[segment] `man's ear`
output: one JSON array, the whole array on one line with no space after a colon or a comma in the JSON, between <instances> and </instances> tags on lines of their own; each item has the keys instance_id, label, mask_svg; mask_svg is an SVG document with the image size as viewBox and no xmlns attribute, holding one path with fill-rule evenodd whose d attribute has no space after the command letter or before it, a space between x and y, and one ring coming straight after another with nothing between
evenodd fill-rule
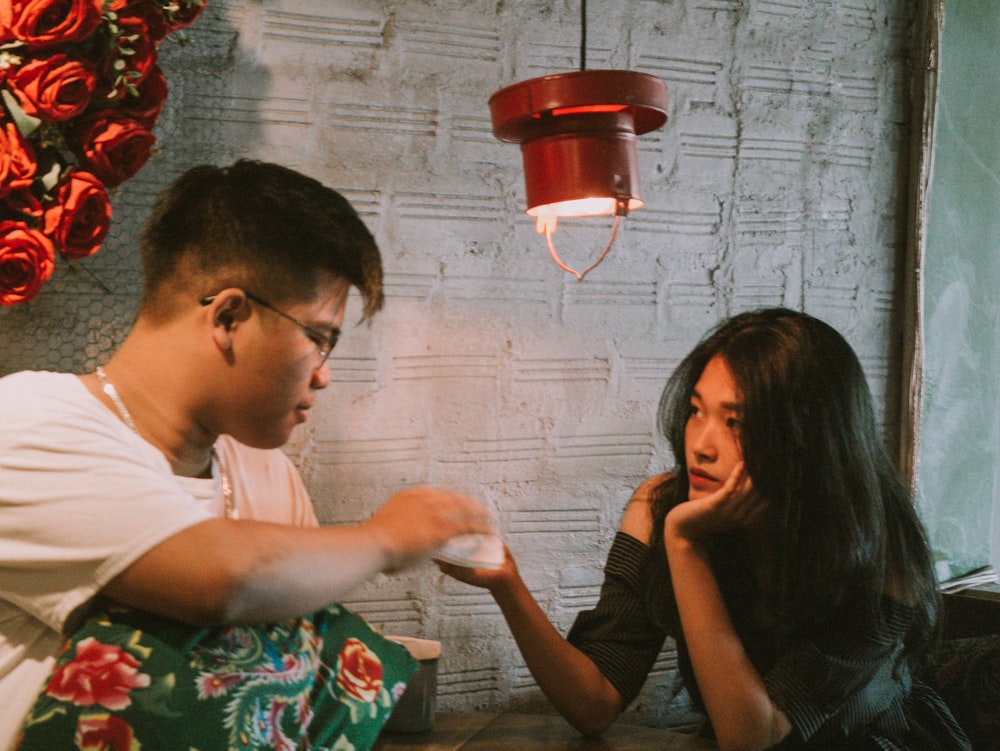
<instances>
[{"instance_id":1,"label":"man's ear","mask_svg":"<svg viewBox=\"0 0 1000 751\"><path fill-rule=\"evenodd\" d=\"M207 308L206 313L210 318L212 325L212 336L217 346L224 351L232 350L233 336L239 326L250 316L250 305L245 293L237 288L228 288L210 298L205 304Z\"/></svg>"}]
</instances>

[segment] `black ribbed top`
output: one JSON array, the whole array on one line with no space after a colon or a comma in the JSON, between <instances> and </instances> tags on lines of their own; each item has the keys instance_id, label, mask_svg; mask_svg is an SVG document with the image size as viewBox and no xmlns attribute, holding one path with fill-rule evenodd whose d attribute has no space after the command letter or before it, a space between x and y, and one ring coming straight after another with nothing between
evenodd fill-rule
<instances>
[{"instance_id":1,"label":"black ribbed top","mask_svg":"<svg viewBox=\"0 0 1000 751\"><path fill-rule=\"evenodd\" d=\"M794 731L778 748L843 750L880 748L889 751L969 751L969 743L939 696L928 687L913 680L905 661L901 660L902 641L915 614L911 608L889 601L885 622L877 623L858 614L844 613L820 634L794 639L775 654L764 631L741 633L744 644L762 675L773 702L786 713ZM658 627L646 598L651 552L647 545L619 531L609 552L599 600L595 607L579 614L566 638L591 658L628 705L635 699L668 635L675 638L681 663L686 663L686 649L678 622ZM734 618L735 623L747 622L747 618ZM699 696L695 685L692 696Z\"/></svg>"}]
</instances>

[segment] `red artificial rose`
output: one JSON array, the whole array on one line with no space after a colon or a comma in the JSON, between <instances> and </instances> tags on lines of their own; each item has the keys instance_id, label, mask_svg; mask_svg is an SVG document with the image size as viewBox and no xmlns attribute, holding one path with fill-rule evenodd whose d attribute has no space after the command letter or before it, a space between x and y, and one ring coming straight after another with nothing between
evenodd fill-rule
<instances>
[{"instance_id":1,"label":"red artificial rose","mask_svg":"<svg viewBox=\"0 0 1000 751\"><path fill-rule=\"evenodd\" d=\"M140 19L145 24L147 32L154 42L160 42L167 33L164 15L164 10L159 4L155 4L147 0L112 0L109 9L115 13L119 19Z\"/></svg>"},{"instance_id":2,"label":"red artificial rose","mask_svg":"<svg viewBox=\"0 0 1000 751\"><path fill-rule=\"evenodd\" d=\"M63 255L71 259L77 259L92 255L98 251L110 227L111 206L103 185L97 177L89 173L77 170L73 172L59 185L55 203L45 213L45 232L54 242Z\"/></svg>"},{"instance_id":3,"label":"red artificial rose","mask_svg":"<svg viewBox=\"0 0 1000 751\"><path fill-rule=\"evenodd\" d=\"M205 0L175 0L168 4L152 3L147 0L111 0L109 9L117 14L119 18L139 16L144 18L154 41L159 42L167 34L189 26L201 15L205 8Z\"/></svg>"},{"instance_id":4,"label":"red artificial rose","mask_svg":"<svg viewBox=\"0 0 1000 751\"><path fill-rule=\"evenodd\" d=\"M117 646L102 644L91 636L80 641L76 646L76 654L73 660L56 668L45 690L49 696L81 706L100 705L111 710L122 710L131 704L130 692L134 689L150 686L150 676L138 672L139 663L134 657Z\"/></svg>"},{"instance_id":5,"label":"red artificial rose","mask_svg":"<svg viewBox=\"0 0 1000 751\"><path fill-rule=\"evenodd\" d=\"M7 81L9 87L17 97L22 108L29 115L36 116L47 122L62 122L80 115L87 107L94 91L96 80L94 70L89 64L61 53L44 58L30 60L9 74Z\"/></svg>"},{"instance_id":6,"label":"red artificial rose","mask_svg":"<svg viewBox=\"0 0 1000 751\"><path fill-rule=\"evenodd\" d=\"M41 202L32 192L29 188L23 188L9 192L2 200L7 208L16 214L26 217L31 217L39 221L44 215L44 208ZM32 226L37 226L33 222Z\"/></svg>"},{"instance_id":7,"label":"red artificial rose","mask_svg":"<svg viewBox=\"0 0 1000 751\"><path fill-rule=\"evenodd\" d=\"M117 25L121 32L115 42L115 51L103 59L102 63L100 97L106 99L121 99L130 95L135 86L141 82L157 62L157 42L151 35L148 27L143 18L139 17L118 18Z\"/></svg>"},{"instance_id":8,"label":"red artificial rose","mask_svg":"<svg viewBox=\"0 0 1000 751\"><path fill-rule=\"evenodd\" d=\"M180 29L188 26L196 20L204 10L205 6L204 0L176 0L172 5L177 7L175 8L165 9L165 21L167 33L171 33Z\"/></svg>"},{"instance_id":9,"label":"red artificial rose","mask_svg":"<svg viewBox=\"0 0 1000 751\"><path fill-rule=\"evenodd\" d=\"M0 305L12 305L31 300L36 296L42 285L53 273L55 257L53 243L40 231L31 229L21 222L11 221L0 221Z\"/></svg>"},{"instance_id":10,"label":"red artificial rose","mask_svg":"<svg viewBox=\"0 0 1000 751\"><path fill-rule=\"evenodd\" d=\"M142 81L137 85L138 95L129 95L119 101L119 111L125 115L139 123L148 130L152 130L164 106L168 92L167 82L159 66L154 66Z\"/></svg>"},{"instance_id":11,"label":"red artificial rose","mask_svg":"<svg viewBox=\"0 0 1000 751\"><path fill-rule=\"evenodd\" d=\"M36 164L34 151L27 139L23 138L14 123L0 121L0 198L12 192L28 187L32 184L36 170Z\"/></svg>"},{"instance_id":12,"label":"red artificial rose","mask_svg":"<svg viewBox=\"0 0 1000 751\"><path fill-rule=\"evenodd\" d=\"M4 26L12 37L36 47L84 40L93 33L100 23L102 10L102 0L4 0L0 5L0 26Z\"/></svg>"},{"instance_id":13,"label":"red artificial rose","mask_svg":"<svg viewBox=\"0 0 1000 751\"><path fill-rule=\"evenodd\" d=\"M345 642L338 656L337 675L337 685L350 696L366 703L371 703L377 698L382 688L383 668L378 656L357 638L349 638Z\"/></svg>"},{"instance_id":14,"label":"red artificial rose","mask_svg":"<svg viewBox=\"0 0 1000 751\"><path fill-rule=\"evenodd\" d=\"M132 727L123 719L106 714L84 716L79 720L74 738L74 742L80 751L139 751L141 745L134 736Z\"/></svg>"},{"instance_id":15,"label":"red artificial rose","mask_svg":"<svg viewBox=\"0 0 1000 751\"><path fill-rule=\"evenodd\" d=\"M151 155L155 137L149 130L136 121L111 111L102 111L82 118L75 131L75 150L84 167L95 174L108 187L114 187L132 177L148 160Z\"/></svg>"}]
</instances>

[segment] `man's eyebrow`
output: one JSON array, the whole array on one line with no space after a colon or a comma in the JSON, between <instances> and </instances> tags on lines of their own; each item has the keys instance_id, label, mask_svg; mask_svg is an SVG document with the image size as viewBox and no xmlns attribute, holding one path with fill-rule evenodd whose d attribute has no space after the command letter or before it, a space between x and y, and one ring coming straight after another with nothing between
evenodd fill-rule
<instances>
[{"instance_id":1,"label":"man's eyebrow","mask_svg":"<svg viewBox=\"0 0 1000 751\"><path fill-rule=\"evenodd\" d=\"M330 336L338 335L342 332L341 328L327 321L323 322L315 321L308 324L309 327L318 333Z\"/></svg>"}]
</instances>

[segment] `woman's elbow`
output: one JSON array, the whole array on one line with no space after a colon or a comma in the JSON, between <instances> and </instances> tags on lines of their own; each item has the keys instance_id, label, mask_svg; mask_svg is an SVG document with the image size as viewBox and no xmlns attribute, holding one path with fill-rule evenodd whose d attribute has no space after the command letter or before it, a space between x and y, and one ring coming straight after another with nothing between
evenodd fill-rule
<instances>
[{"instance_id":1,"label":"woman's elbow","mask_svg":"<svg viewBox=\"0 0 1000 751\"><path fill-rule=\"evenodd\" d=\"M563 714L572 727L586 737L597 737L602 735L619 717L623 708L619 695L612 690L602 695L583 700L574 706L573 711Z\"/></svg>"},{"instance_id":2,"label":"woman's elbow","mask_svg":"<svg viewBox=\"0 0 1000 751\"><path fill-rule=\"evenodd\" d=\"M716 740L719 751L764 751L775 746L787 737L789 733L789 728L781 728L773 726L765 729L757 728L735 728L731 729L714 727Z\"/></svg>"},{"instance_id":3,"label":"woman's elbow","mask_svg":"<svg viewBox=\"0 0 1000 751\"><path fill-rule=\"evenodd\" d=\"M617 718L617 714L610 714L604 715L590 714L566 718L570 725L582 735L586 737L599 737L612 725Z\"/></svg>"},{"instance_id":4,"label":"woman's elbow","mask_svg":"<svg viewBox=\"0 0 1000 751\"><path fill-rule=\"evenodd\" d=\"M744 737L728 737L724 734L716 734L716 740L719 751L758 751L767 747L750 741Z\"/></svg>"}]
</instances>

